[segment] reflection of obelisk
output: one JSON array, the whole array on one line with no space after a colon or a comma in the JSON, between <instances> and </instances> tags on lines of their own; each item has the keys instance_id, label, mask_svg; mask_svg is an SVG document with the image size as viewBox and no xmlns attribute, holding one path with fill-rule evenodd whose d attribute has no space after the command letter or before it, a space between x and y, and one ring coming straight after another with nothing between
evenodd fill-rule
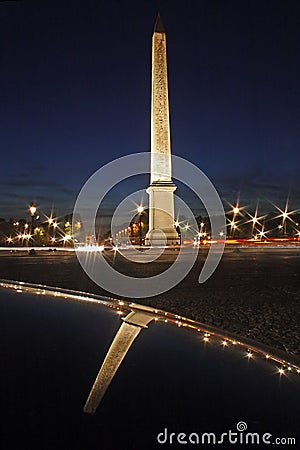
<instances>
[{"instance_id":1,"label":"reflection of obelisk","mask_svg":"<svg viewBox=\"0 0 300 450\"><path fill-rule=\"evenodd\" d=\"M151 111L151 176L150 185L146 192L149 194L149 230L146 237L146 243L159 244L163 244L162 233L164 233L167 245L178 244L180 242L178 234L175 228L174 215L174 192L176 188L172 181L171 156L169 116L168 86L166 44L166 36L161 19L158 13L152 40L152 88Z\"/></svg>"},{"instance_id":2,"label":"reflection of obelisk","mask_svg":"<svg viewBox=\"0 0 300 450\"><path fill-rule=\"evenodd\" d=\"M84 412L92 414L95 412L114 376L121 363L126 355L134 340L142 329L141 327L124 322L121 326L117 333L98 374L88 398L84 407Z\"/></svg>"},{"instance_id":3,"label":"reflection of obelisk","mask_svg":"<svg viewBox=\"0 0 300 450\"><path fill-rule=\"evenodd\" d=\"M94 414L113 378L135 339L143 328L147 328L148 323L152 321L155 317L155 313L153 313L153 309L145 306L131 304L133 309L123 320L124 322L119 329L114 339L103 363L94 383L84 407L84 413Z\"/></svg>"}]
</instances>

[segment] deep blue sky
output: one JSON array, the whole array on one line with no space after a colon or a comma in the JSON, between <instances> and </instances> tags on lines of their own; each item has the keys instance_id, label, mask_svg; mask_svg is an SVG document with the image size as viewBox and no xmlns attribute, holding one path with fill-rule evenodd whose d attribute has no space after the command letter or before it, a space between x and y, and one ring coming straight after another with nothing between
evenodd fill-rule
<instances>
[{"instance_id":1,"label":"deep blue sky","mask_svg":"<svg viewBox=\"0 0 300 450\"><path fill-rule=\"evenodd\" d=\"M150 136L150 92L151 36L159 7L167 33L171 118L172 152L196 163L210 178L223 198L234 202L240 191L241 203L248 203L258 197L270 199L283 207L288 191L294 207L300 207L299 149L300 145L300 2L296 0L222 0L148 1L54 0L32 1L0 2L0 146L1 150L0 183L0 217L25 216L26 205L33 200L47 213L53 204L60 214L71 211L78 192L88 177L104 163L125 154L149 150Z\"/></svg>"}]
</instances>

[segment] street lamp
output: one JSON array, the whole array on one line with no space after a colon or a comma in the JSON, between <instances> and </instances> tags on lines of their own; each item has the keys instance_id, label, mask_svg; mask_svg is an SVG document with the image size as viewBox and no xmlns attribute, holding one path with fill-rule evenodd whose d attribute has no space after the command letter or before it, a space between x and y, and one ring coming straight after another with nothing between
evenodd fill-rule
<instances>
[{"instance_id":1,"label":"street lamp","mask_svg":"<svg viewBox=\"0 0 300 450\"><path fill-rule=\"evenodd\" d=\"M141 217L144 210L145 209L141 206L140 205L137 209L137 211L139 215L139 236L140 246L142 246L142 226Z\"/></svg>"},{"instance_id":2,"label":"street lamp","mask_svg":"<svg viewBox=\"0 0 300 450\"><path fill-rule=\"evenodd\" d=\"M29 208L30 215L33 217L35 214L37 209L34 203L32 203Z\"/></svg>"},{"instance_id":3,"label":"street lamp","mask_svg":"<svg viewBox=\"0 0 300 450\"><path fill-rule=\"evenodd\" d=\"M72 237L70 234L66 234L63 238L63 240L62 238L64 246L66 245L68 241L71 241Z\"/></svg>"},{"instance_id":4,"label":"street lamp","mask_svg":"<svg viewBox=\"0 0 300 450\"><path fill-rule=\"evenodd\" d=\"M34 233L34 219L37 209L36 205L32 202L29 208L29 212L31 216L31 229L30 234L33 235Z\"/></svg>"},{"instance_id":5,"label":"street lamp","mask_svg":"<svg viewBox=\"0 0 300 450\"><path fill-rule=\"evenodd\" d=\"M57 220L51 216L52 217L47 218L48 225L48 229L49 239L50 239L52 243L56 242L56 228L58 227L58 223L54 220ZM52 228L52 233L51 232L51 226ZM51 237L51 233L52 235Z\"/></svg>"},{"instance_id":6,"label":"street lamp","mask_svg":"<svg viewBox=\"0 0 300 450\"><path fill-rule=\"evenodd\" d=\"M53 237L56 238L56 228L58 227L58 223L56 222L54 222L53 225Z\"/></svg>"},{"instance_id":7,"label":"street lamp","mask_svg":"<svg viewBox=\"0 0 300 450\"><path fill-rule=\"evenodd\" d=\"M8 246L12 245L13 240L11 236L6 238L8 239L7 240Z\"/></svg>"}]
</instances>

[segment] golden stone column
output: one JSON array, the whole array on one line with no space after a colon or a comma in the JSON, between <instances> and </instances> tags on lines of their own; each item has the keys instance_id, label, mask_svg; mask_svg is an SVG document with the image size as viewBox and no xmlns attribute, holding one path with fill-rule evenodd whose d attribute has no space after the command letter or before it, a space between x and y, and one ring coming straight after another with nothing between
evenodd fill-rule
<instances>
[{"instance_id":1,"label":"golden stone column","mask_svg":"<svg viewBox=\"0 0 300 450\"><path fill-rule=\"evenodd\" d=\"M179 236L175 228L174 213L174 192L176 188L172 181L171 154L169 112L166 41L166 34L159 14L158 14L152 39L152 87L151 110L151 172L150 185L146 192L149 194L149 230L146 237L146 244L159 245L164 243L168 245L180 244Z\"/></svg>"}]
</instances>

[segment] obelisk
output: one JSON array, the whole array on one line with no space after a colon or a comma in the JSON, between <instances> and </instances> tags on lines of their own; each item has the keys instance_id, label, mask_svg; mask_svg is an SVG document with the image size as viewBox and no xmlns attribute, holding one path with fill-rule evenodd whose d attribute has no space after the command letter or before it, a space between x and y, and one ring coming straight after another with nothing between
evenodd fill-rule
<instances>
[{"instance_id":1,"label":"obelisk","mask_svg":"<svg viewBox=\"0 0 300 450\"><path fill-rule=\"evenodd\" d=\"M146 244L159 245L164 243L167 245L175 245L181 243L175 227L174 214L174 193L176 187L172 180L169 109L168 86L166 43L166 36L160 15L158 14L152 39L152 83L151 106L151 172L150 185L146 192L149 194L149 230L146 236Z\"/></svg>"}]
</instances>

